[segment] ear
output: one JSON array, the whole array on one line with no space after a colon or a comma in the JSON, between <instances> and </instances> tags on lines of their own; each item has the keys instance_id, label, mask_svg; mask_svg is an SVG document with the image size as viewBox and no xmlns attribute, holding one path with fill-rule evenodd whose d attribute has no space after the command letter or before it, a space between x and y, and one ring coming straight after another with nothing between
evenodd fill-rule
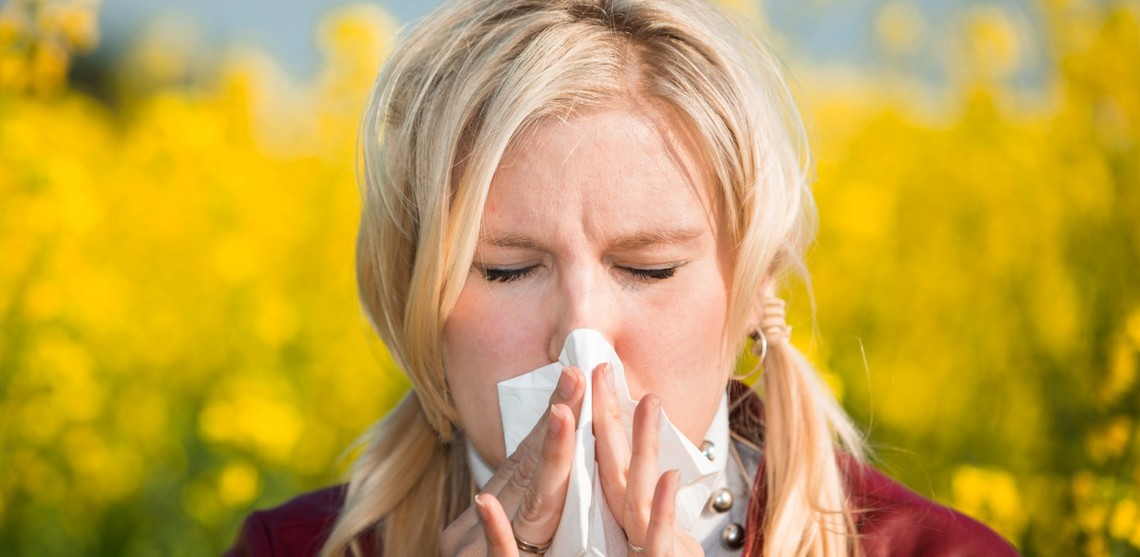
<instances>
[{"instance_id":1,"label":"ear","mask_svg":"<svg viewBox=\"0 0 1140 557\"><path fill-rule=\"evenodd\" d=\"M759 330L764 316L764 302L765 298L773 295L774 289L774 282L771 275L766 275L763 279L759 288L751 302L747 320L745 326L745 333L750 335L755 331Z\"/></svg>"}]
</instances>

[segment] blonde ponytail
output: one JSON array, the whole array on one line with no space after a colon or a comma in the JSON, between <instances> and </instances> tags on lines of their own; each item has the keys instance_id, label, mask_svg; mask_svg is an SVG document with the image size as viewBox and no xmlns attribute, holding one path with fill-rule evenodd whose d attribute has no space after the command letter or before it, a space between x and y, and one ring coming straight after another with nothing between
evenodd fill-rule
<instances>
[{"instance_id":1,"label":"blonde ponytail","mask_svg":"<svg viewBox=\"0 0 1140 557\"><path fill-rule=\"evenodd\" d=\"M854 513L846 499L845 481L837 460L836 439L856 459L862 459L863 443L861 436L806 358L789 343L781 342L769 348L762 377L765 405L765 466L766 504L763 530L765 555L811 556L834 555L861 555L860 547L855 538Z\"/></svg>"},{"instance_id":2,"label":"blonde ponytail","mask_svg":"<svg viewBox=\"0 0 1140 557\"><path fill-rule=\"evenodd\" d=\"M460 436L457 442L443 444L429 424L414 391L408 393L386 418L375 425L369 435L371 441L355 464L347 491L344 509L321 552L321 557L364 556L362 545L376 547L379 541L386 557L439 555L439 533L470 505L474 492L474 485L465 460L465 447ZM399 535L384 535L397 531Z\"/></svg>"}]
</instances>

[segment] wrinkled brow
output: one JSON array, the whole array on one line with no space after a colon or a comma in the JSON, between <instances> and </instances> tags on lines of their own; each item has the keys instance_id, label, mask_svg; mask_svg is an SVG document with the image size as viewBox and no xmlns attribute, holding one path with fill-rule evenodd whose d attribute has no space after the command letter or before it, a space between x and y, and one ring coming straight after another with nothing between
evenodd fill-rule
<instances>
[{"instance_id":1,"label":"wrinkled brow","mask_svg":"<svg viewBox=\"0 0 1140 557\"><path fill-rule=\"evenodd\" d=\"M540 246L532 237L522 234L514 234L510 233L506 234L488 233L484 231L480 233L479 242L480 245L495 247L539 250Z\"/></svg>"},{"instance_id":2,"label":"wrinkled brow","mask_svg":"<svg viewBox=\"0 0 1140 557\"><path fill-rule=\"evenodd\" d=\"M699 228L662 228L639 231L636 233L619 237L610 243L611 249L620 250L631 250L641 248L670 245L678 245L690 243L700 237L704 231Z\"/></svg>"},{"instance_id":3,"label":"wrinkled brow","mask_svg":"<svg viewBox=\"0 0 1140 557\"><path fill-rule=\"evenodd\" d=\"M609 242L608 248L615 250L628 250L665 245L676 245L689 243L698 238L705 232L699 228L657 228L638 231L634 233L620 236ZM543 249L542 245L529 235L512 233L498 234L484 232L480 235L479 242L483 246L507 248L539 250Z\"/></svg>"}]
</instances>

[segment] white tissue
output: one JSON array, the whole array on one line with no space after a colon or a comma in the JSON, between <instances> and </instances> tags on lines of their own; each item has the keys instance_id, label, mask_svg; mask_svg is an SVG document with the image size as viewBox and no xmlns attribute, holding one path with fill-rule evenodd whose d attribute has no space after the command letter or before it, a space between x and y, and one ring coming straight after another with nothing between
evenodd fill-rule
<instances>
[{"instance_id":1,"label":"white tissue","mask_svg":"<svg viewBox=\"0 0 1140 557\"><path fill-rule=\"evenodd\" d=\"M632 439L632 421L637 402L630 398L622 362L600 332L588 329L579 329L569 333L558 361L498 384L506 453L512 454L545 412L564 365L572 365L582 370L586 377L586 391L575 435L575 450L567 496L560 523L548 553L552 556L627 556L627 540L606 505L595 463L595 440L592 430L592 372L599 363L608 362L613 367L615 388L628 438ZM660 422L658 471L677 469L680 474L680 498L689 501L706 501L720 472L669 420L663 410ZM676 520L681 529L691 530L702 509L678 505Z\"/></svg>"}]
</instances>

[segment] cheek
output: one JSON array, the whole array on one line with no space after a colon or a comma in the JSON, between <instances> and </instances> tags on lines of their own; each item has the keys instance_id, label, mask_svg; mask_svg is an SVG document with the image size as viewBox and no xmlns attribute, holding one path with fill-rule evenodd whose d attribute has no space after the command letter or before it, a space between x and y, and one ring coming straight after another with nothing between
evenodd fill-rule
<instances>
[{"instance_id":1,"label":"cheek","mask_svg":"<svg viewBox=\"0 0 1140 557\"><path fill-rule=\"evenodd\" d=\"M645 319L656 329L663 332L670 339L683 338L682 343L668 345L670 349L684 349L699 345L703 346L719 342L723 334L727 313L728 297L727 286L718 265L706 260L700 267L654 298L650 303L642 304L649 313Z\"/></svg>"},{"instance_id":2,"label":"cheek","mask_svg":"<svg viewBox=\"0 0 1140 557\"><path fill-rule=\"evenodd\" d=\"M445 375L463 428L479 453L495 467L502 462L503 444L496 383L548 363L530 354L534 352L536 328L528 317L530 311L523 300L511 300L490 295L485 286L472 278L462 292L452 313L444 326L442 351Z\"/></svg>"},{"instance_id":3,"label":"cheek","mask_svg":"<svg viewBox=\"0 0 1140 557\"><path fill-rule=\"evenodd\" d=\"M727 312L727 293L716 272L702 280L686 281L686 285L670 295L661 297L641 306L642 318L638 319L639 326L630 332L637 337L625 337L625 349L619 351L625 363L631 394L635 400L648 393L659 395L671 421L691 440L699 444L723 395L731 365L724 351L724 335Z\"/></svg>"},{"instance_id":4,"label":"cheek","mask_svg":"<svg viewBox=\"0 0 1140 557\"><path fill-rule=\"evenodd\" d=\"M473 283L465 287L444 327L444 356L448 378L463 384L468 381L493 384L545 364L543 351L535 349L541 346L538 323L541 317L534 309L535 303L527 298L496 295L484 283Z\"/></svg>"}]
</instances>

